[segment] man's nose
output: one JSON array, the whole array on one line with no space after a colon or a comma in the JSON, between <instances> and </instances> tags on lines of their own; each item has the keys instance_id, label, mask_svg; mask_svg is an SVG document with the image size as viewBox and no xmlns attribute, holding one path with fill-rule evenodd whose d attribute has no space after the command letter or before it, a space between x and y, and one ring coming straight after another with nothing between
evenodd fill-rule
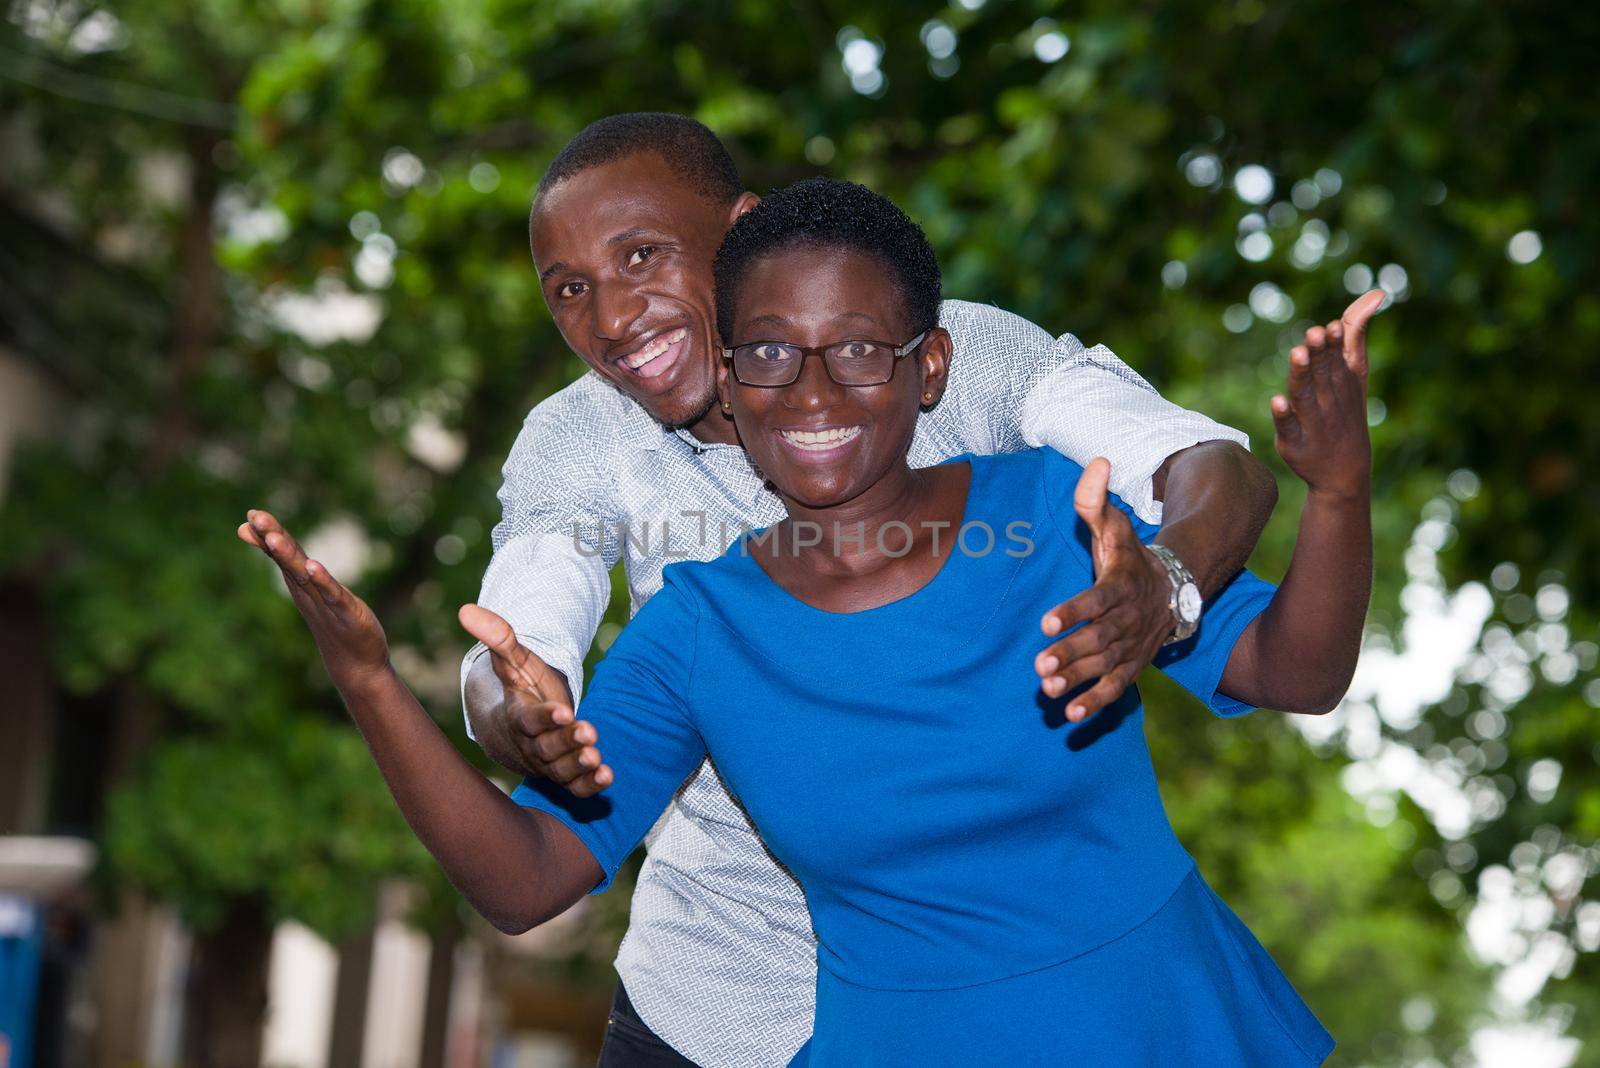
<instances>
[{"instance_id":1,"label":"man's nose","mask_svg":"<svg viewBox=\"0 0 1600 1068\"><path fill-rule=\"evenodd\" d=\"M629 286L601 286L596 288L593 309L594 320L592 329L595 337L603 340L614 341L626 337L632 324L646 308L647 301Z\"/></svg>"}]
</instances>

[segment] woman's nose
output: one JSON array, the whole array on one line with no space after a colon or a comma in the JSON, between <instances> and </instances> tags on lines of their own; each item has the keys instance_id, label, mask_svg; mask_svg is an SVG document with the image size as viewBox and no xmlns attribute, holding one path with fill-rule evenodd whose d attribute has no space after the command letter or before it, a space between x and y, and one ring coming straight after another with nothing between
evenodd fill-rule
<instances>
[{"instance_id":1,"label":"woman's nose","mask_svg":"<svg viewBox=\"0 0 1600 1068\"><path fill-rule=\"evenodd\" d=\"M801 366L796 381L785 389L785 402L791 407L801 410L815 411L827 408L842 401L844 387L835 382L829 374L821 353L807 353L802 358Z\"/></svg>"}]
</instances>

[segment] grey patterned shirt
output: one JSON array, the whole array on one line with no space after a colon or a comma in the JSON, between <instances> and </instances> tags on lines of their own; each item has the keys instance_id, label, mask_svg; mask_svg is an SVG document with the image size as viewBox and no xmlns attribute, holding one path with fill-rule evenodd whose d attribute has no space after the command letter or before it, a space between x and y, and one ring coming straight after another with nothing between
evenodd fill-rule
<instances>
[{"instance_id":1,"label":"grey patterned shirt","mask_svg":"<svg viewBox=\"0 0 1600 1068\"><path fill-rule=\"evenodd\" d=\"M478 600L510 621L524 645L569 679L575 700L581 697L584 661L610 597L609 569L620 560L625 565L632 615L662 587L662 567L678 559L715 559L741 531L782 519L784 509L737 445L701 443L686 431L667 431L636 403L591 371L530 411L503 469L503 518L493 531L494 552ZM641 1018L676 1050L707 1068L784 1065L811 1032L816 964L814 935L799 884L774 860L708 760L686 783L651 832L616 967ZM1026 320L990 306L946 300L939 318L954 340L947 390L933 410L921 414L910 451L912 467L928 466L963 452L989 454L1045 445L1082 464L1101 454L1112 461L1111 488L1148 522L1160 523L1160 506L1152 497L1151 476L1169 454L1213 438L1247 443L1243 434L1171 404L1104 346L1086 348L1070 334L1056 339ZM463 660L462 678L484 648L479 644Z\"/></svg>"}]
</instances>

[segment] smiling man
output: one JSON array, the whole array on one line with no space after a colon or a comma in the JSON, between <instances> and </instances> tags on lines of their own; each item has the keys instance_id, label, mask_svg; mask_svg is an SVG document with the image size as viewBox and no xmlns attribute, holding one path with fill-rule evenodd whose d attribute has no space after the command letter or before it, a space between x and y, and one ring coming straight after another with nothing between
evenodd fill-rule
<instances>
[{"instance_id":1,"label":"smiling man","mask_svg":"<svg viewBox=\"0 0 1600 1068\"><path fill-rule=\"evenodd\" d=\"M755 204L721 142L705 127L682 116L632 113L594 122L562 150L539 185L530 220L531 247L543 294L561 334L591 371L531 411L504 467L503 510L479 601L505 622L482 627L461 671L469 731L499 764L589 797L628 770L602 765L591 726L575 718L584 660L609 599L609 567L624 563L633 613L662 587L662 567L674 560L718 557L741 527L776 523L784 508L738 443L733 423L715 401L718 343L712 293L713 258L730 225ZM1161 522L1160 556L1130 538L1099 548L1097 583L1048 615L1040 642L1086 624L1040 651L1035 663L1047 696L1093 682L1067 709L1080 720L1115 698L1166 642L1190 632L1199 604L1242 568L1276 499L1273 479L1243 448L1244 435L1167 402L1105 347L1090 348L990 306L947 300L938 311L952 348L945 393L925 398L908 457L916 468L965 452L990 454L1046 444L1083 465L1098 455L1111 459L1111 488L1147 522ZM817 947L798 883L775 862L708 762L687 782L651 834L617 968L621 978L601 1064L784 1064L811 1032ZM796 445L824 449L830 442L814 436Z\"/></svg>"}]
</instances>

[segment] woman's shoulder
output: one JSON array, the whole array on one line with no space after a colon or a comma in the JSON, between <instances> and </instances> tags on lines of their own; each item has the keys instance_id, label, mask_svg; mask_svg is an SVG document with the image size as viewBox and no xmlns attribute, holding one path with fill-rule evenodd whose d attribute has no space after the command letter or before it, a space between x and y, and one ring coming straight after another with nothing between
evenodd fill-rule
<instances>
[{"instance_id":1,"label":"woman's shoulder","mask_svg":"<svg viewBox=\"0 0 1600 1068\"><path fill-rule=\"evenodd\" d=\"M1042 512L1049 512L1062 497L1063 487L1069 506L1072 492L1084 469L1080 465L1048 447L1038 447L987 455L964 454L972 465L974 487L982 487L984 492L1018 504L1025 504Z\"/></svg>"}]
</instances>

